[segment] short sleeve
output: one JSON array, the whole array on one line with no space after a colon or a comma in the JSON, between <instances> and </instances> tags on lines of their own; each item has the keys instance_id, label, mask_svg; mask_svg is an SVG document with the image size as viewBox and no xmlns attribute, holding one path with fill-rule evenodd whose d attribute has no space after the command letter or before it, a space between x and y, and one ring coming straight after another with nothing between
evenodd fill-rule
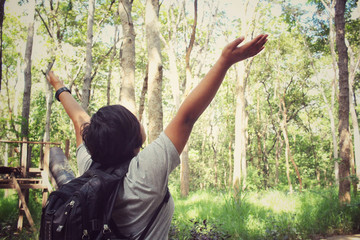
<instances>
[{"instance_id":1,"label":"short sleeve","mask_svg":"<svg viewBox=\"0 0 360 240\"><path fill-rule=\"evenodd\" d=\"M152 192L162 193L165 191L170 173L180 164L180 160L179 155L175 147L171 141L163 131L158 138L150 144L137 155L132 161L129 167L127 178L130 182L137 183L136 185L141 185L144 189L142 190L148 189Z\"/></svg>"},{"instance_id":2,"label":"short sleeve","mask_svg":"<svg viewBox=\"0 0 360 240\"><path fill-rule=\"evenodd\" d=\"M78 170L80 175L81 175L90 168L92 161L91 157L83 143L81 143L77 149L76 154Z\"/></svg>"}]
</instances>

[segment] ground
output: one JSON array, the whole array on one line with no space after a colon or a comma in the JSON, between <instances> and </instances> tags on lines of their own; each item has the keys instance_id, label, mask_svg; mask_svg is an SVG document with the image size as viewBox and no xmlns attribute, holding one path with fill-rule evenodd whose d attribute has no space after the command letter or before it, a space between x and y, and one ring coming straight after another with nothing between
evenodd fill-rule
<instances>
[{"instance_id":1,"label":"ground","mask_svg":"<svg viewBox=\"0 0 360 240\"><path fill-rule=\"evenodd\" d=\"M335 236L327 238L325 239L332 240L360 240L360 234L355 234L357 235L343 235Z\"/></svg>"}]
</instances>

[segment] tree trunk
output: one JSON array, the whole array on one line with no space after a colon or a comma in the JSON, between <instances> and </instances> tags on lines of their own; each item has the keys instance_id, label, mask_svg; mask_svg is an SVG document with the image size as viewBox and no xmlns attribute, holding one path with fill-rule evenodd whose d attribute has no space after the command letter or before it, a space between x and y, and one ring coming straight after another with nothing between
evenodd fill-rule
<instances>
[{"instance_id":1,"label":"tree trunk","mask_svg":"<svg viewBox=\"0 0 360 240\"><path fill-rule=\"evenodd\" d=\"M136 115L137 115L136 105L135 100L135 32L131 13L132 9L132 5L133 1L127 0L121 0L119 4L119 14L121 21L123 33L123 40L120 51L121 82L120 99L120 103Z\"/></svg>"},{"instance_id":2,"label":"tree trunk","mask_svg":"<svg viewBox=\"0 0 360 240\"><path fill-rule=\"evenodd\" d=\"M29 136L29 121L30 109L31 93L32 77L31 73L32 61L32 54L34 34L35 10L35 0L33 0L28 3L32 7L29 13L29 20L30 22L28 26L28 32L25 53L25 59L24 82L24 91L22 113L22 119L21 130L22 140L24 141L28 140ZM23 207L24 204L19 200L19 215L17 227L21 230L22 229L24 212ZM22 157L20 161L20 165L25 171L22 172L25 178L29 167L28 162L28 157L24 158ZM26 203L28 202L29 190L21 190L25 198ZM28 153L26 145L23 145L22 150L22 156L28 156L27 153Z\"/></svg>"},{"instance_id":3,"label":"tree trunk","mask_svg":"<svg viewBox=\"0 0 360 240\"><path fill-rule=\"evenodd\" d=\"M113 61L116 55L116 45L118 41L118 36L119 32L118 31L118 25L115 25L114 37L113 48L112 52L110 56L109 69L107 83L107 105L110 105L111 103L111 87L112 69ZM117 10L114 18L117 20L119 16L119 11Z\"/></svg>"},{"instance_id":4,"label":"tree trunk","mask_svg":"<svg viewBox=\"0 0 360 240\"><path fill-rule=\"evenodd\" d=\"M49 82L45 79L46 85L46 121L45 128L44 139L42 139L46 142L50 142L50 130L51 124L50 119L52 111L51 106L52 108L53 100L53 88ZM51 69L54 62L54 61L50 63L46 72L47 74Z\"/></svg>"},{"instance_id":5,"label":"tree trunk","mask_svg":"<svg viewBox=\"0 0 360 240\"><path fill-rule=\"evenodd\" d=\"M356 176L355 164L355 160L354 156L353 145L351 141L350 143L350 171L352 176L350 179L351 181L352 186L353 184L353 193L356 198L357 195L357 182L353 177Z\"/></svg>"},{"instance_id":6,"label":"tree trunk","mask_svg":"<svg viewBox=\"0 0 360 240\"><path fill-rule=\"evenodd\" d=\"M4 5L6 0L0 0L0 92L1 90L2 74L2 46L3 40L2 36L3 30L2 32L3 27L4 13Z\"/></svg>"},{"instance_id":7,"label":"tree trunk","mask_svg":"<svg viewBox=\"0 0 360 240\"><path fill-rule=\"evenodd\" d=\"M337 58L335 48L335 39L334 39L336 32L333 24L335 17L335 0L331 0L328 5L324 0L321 0L324 6L328 10L329 31L330 29L329 36L329 42L331 55L332 59L333 77L331 84L331 102L330 109L328 109L330 119L332 135L333 143L334 170L335 174L335 179L337 186L339 183L339 178L338 149L337 136L336 132L334 112L335 106L335 98L338 94L336 90L337 80L337 71L336 60Z\"/></svg>"},{"instance_id":8,"label":"tree trunk","mask_svg":"<svg viewBox=\"0 0 360 240\"><path fill-rule=\"evenodd\" d=\"M162 79L163 69L161 55L160 33L159 18L159 0L147 0L145 10L146 11L145 22L147 45L149 70L148 75L148 97L149 133L149 142L151 142L157 138L163 129L163 125L162 98Z\"/></svg>"},{"instance_id":9,"label":"tree trunk","mask_svg":"<svg viewBox=\"0 0 360 240\"><path fill-rule=\"evenodd\" d=\"M21 134L23 138L28 139L29 131L29 118L30 110L31 90L31 86L32 78L31 74L32 60L32 54L33 44L34 32L35 10L36 9L31 9L29 16L30 22L28 26L28 32L25 53L25 67L26 65L24 72L24 93L23 100L22 115ZM29 4L35 8L35 1L32 1L32 4Z\"/></svg>"},{"instance_id":10,"label":"tree trunk","mask_svg":"<svg viewBox=\"0 0 360 240\"><path fill-rule=\"evenodd\" d=\"M189 43L186 50L185 62L186 74L185 80L186 86L184 94L184 98L186 98L192 87L193 79L193 78L190 65L190 57L193 47L195 41L197 21L197 0L195 0L194 3L194 23L192 27L192 31ZM180 175L182 176L181 179L181 196L186 197L184 196L188 196L189 192L190 179L189 172L190 174L189 163L189 156L188 152L189 150L190 136L187 143L181 155L181 171Z\"/></svg>"},{"instance_id":11,"label":"tree trunk","mask_svg":"<svg viewBox=\"0 0 360 240\"><path fill-rule=\"evenodd\" d=\"M337 186L339 183L339 173L338 150L337 135L336 133L334 112L335 106L335 99L336 95L338 95L336 90L337 80L336 54L335 49L335 40L334 38L335 32L333 24L334 19L333 17L329 17L330 32L329 34L330 46L332 59L333 73L334 71L333 79L331 84L332 88L331 95L331 104L329 112L332 134L333 143L333 147L334 165L335 179ZM333 9L335 0L334 0L329 8Z\"/></svg>"},{"instance_id":12,"label":"tree trunk","mask_svg":"<svg viewBox=\"0 0 360 240\"><path fill-rule=\"evenodd\" d=\"M237 79L236 101L235 124L235 136L234 159L233 187L238 190L241 185L244 190L246 187L246 178L247 174L246 159L247 137L247 118L248 118L246 110L246 99L245 95L246 91L247 79L250 72L250 63L252 59L244 61L237 64L237 70L238 74ZM257 5L260 0L254 0L251 5L249 0L244 1L240 10L241 22L241 35L246 37L250 32L251 24L253 24Z\"/></svg>"},{"instance_id":13,"label":"tree trunk","mask_svg":"<svg viewBox=\"0 0 360 240\"><path fill-rule=\"evenodd\" d=\"M355 96L353 91L354 83L355 76L360 63L360 56L358 56L358 59L355 64L355 57L353 52L349 46L350 58L350 66L349 87L349 105L352 122L354 141L355 157L354 157L356 168L356 175L359 180L360 178L360 135L358 121L358 116L355 107L355 103L356 101Z\"/></svg>"},{"instance_id":14,"label":"tree trunk","mask_svg":"<svg viewBox=\"0 0 360 240\"><path fill-rule=\"evenodd\" d=\"M279 117L280 125L281 129L283 134L286 147L285 152L286 168L286 172L289 188L289 192L292 193L293 193L293 187L291 181L290 174L289 159L290 149L289 142L287 134L286 123L286 113L284 114L285 109L281 109L283 108L283 98L284 97L280 96L280 100L279 107L280 111L282 112L283 118L281 121Z\"/></svg>"},{"instance_id":15,"label":"tree trunk","mask_svg":"<svg viewBox=\"0 0 360 240\"><path fill-rule=\"evenodd\" d=\"M246 186L246 174L247 176L246 167L246 150L247 146L246 131L247 127L246 122L246 100L245 95L246 81L244 61L243 62L238 63L238 70L236 88L236 101L235 124L235 136L234 159L234 164L233 185L238 189L241 185L244 189Z\"/></svg>"},{"instance_id":16,"label":"tree trunk","mask_svg":"<svg viewBox=\"0 0 360 240\"><path fill-rule=\"evenodd\" d=\"M276 136L277 134L276 141L276 145L275 162L275 185L278 185L279 181L279 160L281 155L282 143L279 129L277 132L276 130Z\"/></svg>"},{"instance_id":17,"label":"tree trunk","mask_svg":"<svg viewBox=\"0 0 360 240\"><path fill-rule=\"evenodd\" d=\"M145 77L144 77L142 89L140 98L138 114L138 119L141 123L142 120L145 106L145 100L146 94L148 90L148 66L147 64L146 70Z\"/></svg>"},{"instance_id":18,"label":"tree trunk","mask_svg":"<svg viewBox=\"0 0 360 240\"><path fill-rule=\"evenodd\" d=\"M356 175L359 180L360 178L360 134L359 130L357 114L355 108L353 100L351 99L349 105L350 103L350 110L352 121L353 130L354 140L355 157L356 171ZM353 96L352 85L350 85L349 90L350 91L348 95Z\"/></svg>"},{"instance_id":19,"label":"tree trunk","mask_svg":"<svg viewBox=\"0 0 360 240\"><path fill-rule=\"evenodd\" d=\"M230 186L234 184L232 184L233 180L233 161L232 144L232 139L231 137L229 142L228 149L228 154L229 168L229 172L228 185Z\"/></svg>"},{"instance_id":20,"label":"tree trunk","mask_svg":"<svg viewBox=\"0 0 360 240\"><path fill-rule=\"evenodd\" d=\"M88 112L88 109L90 98L91 83L92 79L91 75L93 63L92 60L92 55L93 33L94 16L95 8L95 0L89 0L89 5L87 23L87 31L86 52L86 63L85 74L82 92L82 98L81 105L86 112Z\"/></svg>"},{"instance_id":21,"label":"tree trunk","mask_svg":"<svg viewBox=\"0 0 360 240\"><path fill-rule=\"evenodd\" d=\"M349 118L349 90L348 57L347 48L345 44L345 20L344 16L346 0L337 0L335 7L335 16L336 38L336 42L338 53L339 82L339 129L340 143L340 158L341 162L339 166L339 200L341 204L349 203L351 199L350 192L350 182L349 178L350 174L350 147Z\"/></svg>"}]
</instances>

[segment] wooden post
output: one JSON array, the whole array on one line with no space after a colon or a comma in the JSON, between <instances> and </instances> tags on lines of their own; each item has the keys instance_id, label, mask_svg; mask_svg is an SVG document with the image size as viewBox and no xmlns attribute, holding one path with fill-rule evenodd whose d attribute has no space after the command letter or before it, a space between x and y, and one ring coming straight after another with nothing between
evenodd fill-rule
<instances>
[{"instance_id":1,"label":"wooden post","mask_svg":"<svg viewBox=\"0 0 360 240\"><path fill-rule=\"evenodd\" d=\"M66 139L65 144L65 155L68 160L70 159L70 140L68 139Z\"/></svg>"},{"instance_id":2,"label":"wooden post","mask_svg":"<svg viewBox=\"0 0 360 240\"><path fill-rule=\"evenodd\" d=\"M8 144L5 144L4 159L4 166L7 167L8 165L8 155L9 149ZM7 198L9 195L9 191L10 190L6 189L4 191L4 198ZM8 177L7 173L6 175L6 179Z\"/></svg>"},{"instance_id":3,"label":"wooden post","mask_svg":"<svg viewBox=\"0 0 360 240\"><path fill-rule=\"evenodd\" d=\"M21 157L20 164L22 175L23 177L27 177L28 160L28 143L24 142L23 144L22 142ZM24 138L23 141L26 141L26 138Z\"/></svg>"},{"instance_id":4,"label":"wooden post","mask_svg":"<svg viewBox=\"0 0 360 240\"><path fill-rule=\"evenodd\" d=\"M36 230L35 225L29 210L27 206L26 200L24 195L23 194L19 185L14 175L12 173L12 181L19 196L19 198L22 204L22 209L23 207L26 216L28 220L32 230L35 232ZM21 227L20 229L18 224L18 229L21 230L22 228L23 219L21 219Z\"/></svg>"},{"instance_id":5,"label":"wooden post","mask_svg":"<svg viewBox=\"0 0 360 240\"><path fill-rule=\"evenodd\" d=\"M20 230L22 230L23 225L24 213L24 205L26 205L26 203L28 196L28 190L21 190L20 186L19 189L15 189L18 191L19 199L19 215L18 219L17 228ZM20 161L21 173L24 178L28 177L27 176L28 162L28 143L24 142L26 141L26 138L23 138L23 141L21 149L21 157ZM21 200L20 195L23 197L23 201Z\"/></svg>"},{"instance_id":6,"label":"wooden post","mask_svg":"<svg viewBox=\"0 0 360 240\"><path fill-rule=\"evenodd\" d=\"M46 203L48 197L48 193L51 192L52 192L52 187L49 180L49 170L50 152L50 144L45 144L44 157L43 165L43 169L41 174L43 182L47 187L47 189L43 189L43 196L42 207L44 207Z\"/></svg>"}]
</instances>

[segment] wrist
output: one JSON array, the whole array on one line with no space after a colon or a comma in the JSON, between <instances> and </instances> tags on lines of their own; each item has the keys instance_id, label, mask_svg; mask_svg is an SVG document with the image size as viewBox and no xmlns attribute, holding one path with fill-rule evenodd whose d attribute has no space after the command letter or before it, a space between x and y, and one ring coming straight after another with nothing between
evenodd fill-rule
<instances>
[{"instance_id":1,"label":"wrist","mask_svg":"<svg viewBox=\"0 0 360 240\"><path fill-rule=\"evenodd\" d=\"M59 101L60 103L60 99L59 97L63 92L67 92L71 94L71 91L66 87L62 87L57 90L56 91L55 95L55 99Z\"/></svg>"},{"instance_id":2,"label":"wrist","mask_svg":"<svg viewBox=\"0 0 360 240\"><path fill-rule=\"evenodd\" d=\"M55 91L59 90L59 89L64 87L66 86L62 83L56 83L52 85L54 86L53 87Z\"/></svg>"},{"instance_id":3,"label":"wrist","mask_svg":"<svg viewBox=\"0 0 360 240\"><path fill-rule=\"evenodd\" d=\"M221 55L217 62L220 66L227 70L232 66L232 65L234 65L223 57Z\"/></svg>"}]
</instances>

